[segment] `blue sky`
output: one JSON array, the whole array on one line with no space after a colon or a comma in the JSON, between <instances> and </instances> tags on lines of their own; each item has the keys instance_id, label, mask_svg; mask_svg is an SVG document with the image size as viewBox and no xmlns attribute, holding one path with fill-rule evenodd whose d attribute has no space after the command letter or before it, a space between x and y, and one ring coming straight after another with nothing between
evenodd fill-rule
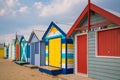
<instances>
[{"instance_id":1,"label":"blue sky","mask_svg":"<svg viewBox=\"0 0 120 80\"><path fill-rule=\"evenodd\" d=\"M30 32L34 29L43 28L47 28L52 20L58 23L66 24L70 24L72 25L80 14L84 8L87 4L87 0L0 0L0 42L2 41L6 41L11 39L14 38L16 32L18 32L20 34L30 34ZM91 2L101 7L116 11L116 12L120 13L120 0L91 0Z\"/></svg>"}]
</instances>

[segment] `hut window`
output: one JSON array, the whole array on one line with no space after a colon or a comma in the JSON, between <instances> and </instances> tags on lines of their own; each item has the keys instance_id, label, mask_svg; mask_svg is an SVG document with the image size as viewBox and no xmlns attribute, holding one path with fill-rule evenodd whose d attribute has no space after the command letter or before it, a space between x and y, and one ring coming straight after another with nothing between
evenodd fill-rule
<instances>
[{"instance_id":1,"label":"hut window","mask_svg":"<svg viewBox=\"0 0 120 80\"><path fill-rule=\"evenodd\" d=\"M35 54L39 54L39 42L35 42Z\"/></svg>"},{"instance_id":2,"label":"hut window","mask_svg":"<svg viewBox=\"0 0 120 80\"><path fill-rule=\"evenodd\" d=\"M98 31L97 38L97 56L109 56L116 57L120 57L120 28L117 28L113 29L106 30L100 31Z\"/></svg>"}]
</instances>

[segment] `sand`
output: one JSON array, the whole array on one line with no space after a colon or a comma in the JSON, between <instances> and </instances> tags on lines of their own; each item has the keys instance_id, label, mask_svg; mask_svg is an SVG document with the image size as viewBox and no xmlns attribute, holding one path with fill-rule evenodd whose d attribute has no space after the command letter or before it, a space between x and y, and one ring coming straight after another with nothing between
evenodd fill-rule
<instances>
[{"instance_id":1,"label":"sand","mask_svg":"<svg viewBox=\"0 0 120 80\"><path fill-rule=\"evenodd\" d=\"M39 69L32 69L22 66L21 66L17 64L16 64L10 60L6 59L0 59L0 80L59 80L57 76L54 76L43 73L39 71L37 70Z\"/></svg>"},{"instance_id":2,"label":"sand","mask_svg":"<svg viewBox=\"0 0 120 80\"><path fill-rule=\"evenodd\" d=\"M21 66L17 64L15 64L15 62L10 61L12 60L6 59L1 59L0 57L0 80L96 80L94 79L85 77L78 75L72 74L68 74L66 75L62 74L55 76L50 75L45 73L40 72L36 67L36 69L32 69L24 66Z\"/></svg>"}]
</instances>

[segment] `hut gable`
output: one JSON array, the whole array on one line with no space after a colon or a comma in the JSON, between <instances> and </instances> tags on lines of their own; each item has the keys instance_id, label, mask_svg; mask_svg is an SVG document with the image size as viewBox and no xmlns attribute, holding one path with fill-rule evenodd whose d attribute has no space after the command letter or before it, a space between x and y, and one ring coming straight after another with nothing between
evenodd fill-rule
<instances>
[{"instance_id":1,"label":"hut gable","mask_svg":"<svg viewBox=\"0 0 120 80\"><path fill-rule=\"evenodd\" d=\"M42 30L36 30L32 31L32 32L28 41L29 43L33 42L37 42L40 41L44 33L44 31Z\"/></svg>"},{"instance_id":2,"label":"hut gable","mask_svg":"<svg viewBox=\"0 0 120 80\"><path fill-rule=\"evenodd\" d=\"M53 26L52 26L50 30L46 36L48 38L54 36L58 36L62 34L57 30L57 28Z\"/></svg>"},{"instance_id":3,"label":"hut gable","mask_svg":"<svg viewBox=\"0 0 120 80\"><path fill-rule=\"evenodd\" d=\"M53 36L55 37L56 35L56 37L62 35L62 36L66 36L66 34L70 28L68 25L65 25L59 24L59 26L57 25L53 22L51 22L51 23L43 36L42 39L54 37Z\"/></svg>"},{"instance_id":4,"label":"hut gable","mask_svg":"<svg viewBox=\"0 0 120 80\"><path fill-rule=\"evenodd\" d=\"M91 3L90 4L91 8L90 6L91 14L91 28L93 25L93 27L97 25L97 26L101 24L108 24L109 23L110 24L111 23L116 26L116 25L120 25L120 16L117 12L113 11L108 11L97 6ZM87 21L88 6L88 4L86 7L78 18L73 25L67 34L67 38L68 37L76 31L84 28L88 28ZM93 24L96 23L98 24ZM82 28L77 28L80 27Z\"/></svg>"}]
</instances>

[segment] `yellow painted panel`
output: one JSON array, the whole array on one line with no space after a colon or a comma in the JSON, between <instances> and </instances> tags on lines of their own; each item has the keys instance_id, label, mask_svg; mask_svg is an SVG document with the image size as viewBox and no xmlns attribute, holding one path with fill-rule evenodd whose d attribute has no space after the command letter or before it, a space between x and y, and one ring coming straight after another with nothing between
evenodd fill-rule
<instances>
[{"instance_id":1,"label":"yellow painted panel","mask_svg":"<svg viewBox=\"0 0 120 80\"><path fill-rule=\"evenodd\" d=\"M54 66L54 39L50 40L49 41L49 65Z\"/></svg>"},{"instance_id":2,"label":"yellow painted panel","mask_svg":"<svg viewBox=\"0 0 120 80\"><path fill-rule=\"evenodd\" d=\"M56 67L60 67L61 65L61 38L57 38L56 40L55 38L55 65Z\"/></svg>"},{"instance_id":3,"label":"yellow painted panel","mask_svg":"<svg viewBox=\"0 0 120 80\"><path fill-rule=\"evenodd\" d=\"M48 50L48 46L46 46L46 50Z\"/></svg>"},{"instance_id":4,"label":"yellow painted panel","mask_svg":"<svg viewBox=\"0 0 120 80\"><path fill-rule=\"evenodd\" d=\"M54 27L52 27L50 31L50 33L53 33L59 31Z\"/></svg>"},{"instance_id":5,"label":"yellow painted panel","mask_svg":"<svg viewBox=\"0 0 120 80\"><path fill-rule=\"evenodd\" d=\"M73 64L73 59L67 59L67 63L69 64ZM65 64L66 63L66 59L62 59L62 63Z\"/></svg>"},{"instance_id":6,"label":"yellow painted panel","mask_svg":"<svg viewBox=\"0 0 120 80\"><path fill-rule=\"evenodd\" d=\"M53 39L49 40L49 65L51 66L60 67L61 61L61 38L55 38L57 39Z\"/></svg>"},{"instance_id":7,"label":"yellow painted panel","mask_svg":"<svg viewBox=\"0 0 120 80\"><path fill-rule=\"evenodd\" d=\"M65 49L66 48L66 44L62 44L62 49Z\"/></svg>"},{"instance_id":8,"label":"yellow painted panel","mask_svg":"<svg viewBox=\"0 0 120 80\"><path fill-rule=\"evenodd\" d=\"M4 58L4 48L0 48L0 58Z\"/></svg>"},{"instance_id":9,"label":"yellow painted panel","mask_svg":"<svg viewBox=\"0 0 120 80\"><path fill-rule=\"evenodd\" d=\"M66 59L62 59L62 64L66 64Z\"/></svg>"},{"instance_id":10,"label":"yellow painted panel","mask_svg":"<svg viewBox=\"0 0 120 80\"><path fill-rule=\"evenodd\" d=\"M48 58L46 58L47 63L48 62Z\"/></svg>"},{"instance_id":11,"label":"yellow painted panel","mask_svg":"<svg viewBox=\"0 0 120 80\"><path fill-rule=\"evenodd\" d=\"M67 48L69 49L73 49L73 44L67 44Z\"/></svg>"}]
</instances>

